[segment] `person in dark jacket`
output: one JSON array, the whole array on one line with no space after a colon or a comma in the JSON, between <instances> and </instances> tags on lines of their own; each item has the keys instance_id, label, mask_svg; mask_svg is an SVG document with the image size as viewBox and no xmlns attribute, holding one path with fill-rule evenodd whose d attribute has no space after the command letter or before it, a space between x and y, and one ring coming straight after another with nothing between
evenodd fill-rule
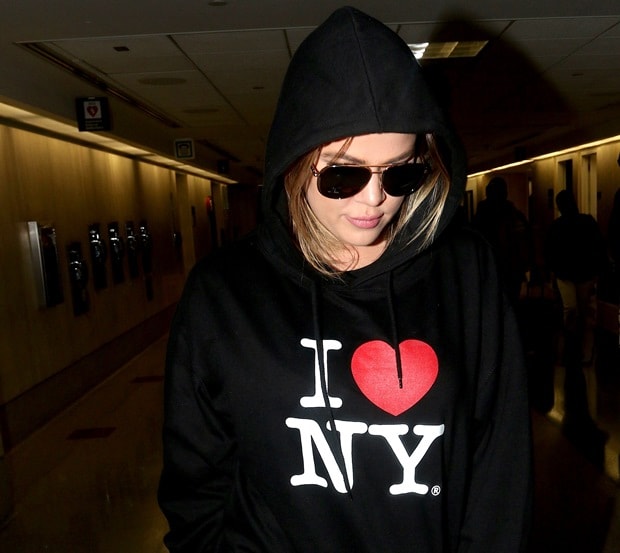
<instances>
[{"instance_id":1,"label":"person in dark jacket","mask_svg":"<svg viewBox=\"0 0 620 553\"><path fill-rule=\"evenodd\" d=\"M486 186L486 198L480 202L472 222L473 226L481 232L494 248L503 277L508 296L515 305L520 298L521 286L526 280L526 272L530 269L533 255L533 245L530 226L524 214L516 208L514 204L508 200L508 188L506 180L502 177L494 176Z\"/></svg>"},{"instance_id":2,"label":"person in dark jacket","mask_svg":"<svg viewBox=\"0 0 620 553\"><path fill-rule=\"evenodd\" d=\"M297 48L286 75L267 144L262 223L257 232L198 263L189 277L171 329L167 358L165 390L164 455L158 501L171 526L164 542L171 552L358 553L512 553L524 550L529 520L531 489L531 449L524 363L514 315L502 290L491 247L474 233L451 223L462 199L466 181L465 152L406 44L383 23L350 7L335 12Z\"/></svg>"},{"instance_id":3,"label":"person in dark jacket","mask_svg":"<svg viewBox=\"0 0 620 553\"><path fill-rule=\"evenodd\" d=\"M597 307L597 281L607 259L604 239L596 221L591 215L580 213L572 191L562 190L556 196L556 204L561 215L549 227L544 249L546 262L554 277L563 306L564 342L563 363L565 367L565 412L564 424L567 431L576 437L595 436L599 442L607 438L595 425L596 408L594 398L596 394L594 363L595 342L594 335Z\"/></svg>"},{"instance_id":4,"label":"person in dark jacket","mask_svg":"<svg viewBox=\"0 0 620 553\"><path fill-rule=\"evenodd\" d=\"M556 202L560 215L550 226L545 242L545 257L547 265L554 275L562 301L564 313L564 324L571 337L579 342L579 362L588 362L593 354L593 337L587 338L586 334L592 334L596 317L596 288L597 280L606 262L606 252L604 239L596 221L591 215L580 213L573 195L569 190L561 190L556 197Z\"/></svg>"}]
</instances>

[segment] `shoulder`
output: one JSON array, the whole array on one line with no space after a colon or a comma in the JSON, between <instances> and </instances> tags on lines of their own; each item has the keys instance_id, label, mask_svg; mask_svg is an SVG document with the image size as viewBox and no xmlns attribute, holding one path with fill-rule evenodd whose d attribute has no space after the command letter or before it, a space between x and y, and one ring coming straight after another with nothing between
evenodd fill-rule
<instances>
[{"instance_id":1,"label":"shoulder","mask_svg":"<svg viewBox=\"0 0 620 553\"><path fill-rule=\"evenodd\" d=\"M210 298L214 299L221 294L225 295L248 286L248 283L260 280L259 276L267 271L265 260L258 250L253 235L225 246L221 247L199 260L189 272L184 288L184 299L190 302L195 301L199 298Z\"/></svg>"},{"instance_id":2,"label":"shoulder","mask_svg":"<svg viewBox=\"0 0 620 553\"><path fill-rule=\"evenodd\" d=\"M435 251L437 255L452 257L456 261L469 265L473 262L480 264L487 265L493 262L493 247L489 241L482 232L468 224L462 225L453 225L447 228L443 234L437 241L435 245Z\"/></svg>"},{"instance_id":3,"label":"shoulder","mask_svg":"<svg viewBox=\"0 0 620 553\"><path fill-rule=\"evenodd\" d=\"M595 218L590 214L581 214L582 220L587 224L591 226L597 226L598 228L598 224Z\"/></svg>"},{"instance_id":4,"label":"shoulder","mask_svg":"<svg viewBox=\"0 0 620 553\"><path fill-rule=\"evenodd\" d=\"M480 248L484 249L491 247L487 238L478 228L468 223L454 223L447 228L438 241L440 244L443 243L451 247L460 248Z\"/></svg>"},{"instance_id":5,"label":"shoulder","mask_svg":"<svg viewBox=\"0 0 620 553\"><path fill-rule=\"evenodd\" d=\"M483 297L497 305L501 305L500 294L500 270L498 265L494 248L484 236L474 229L467 226L453 228L442 236L431 251L431 275L439 282L445 282L451 294L462 295L464 309L473 308L471 301L475 304Z\"/></svg>"},{"instance_id":6,"label":"shoulder","mask_svg":"<svg viewBox=\"0 0 620 553\"><path fill-rule=\"evenodd\" d=\"M248 270L259 262L260 256L256 246L256 241L254 235L249 236L217 249L212 252L198 261L190 272L189 279L197 279L201 280L222 277L228 277L237 275L241 273L247 274Z\"/></svg>"},{"instance_id":7,"label":"shoulder","mask_svg":"<svg viewBox=\"0 0 620 553\"><path fill-rule=\"evenodd\" d=\"M267 274L269 270L262 255L258 251L253 237L249 237L217 249L197 262L188 274L178 309L178 312L190 320L198 319L204 321L225 312L238 307L239 298L243 297L251 290L258 295L271 280Z\"/></svg>"}]
</instances>

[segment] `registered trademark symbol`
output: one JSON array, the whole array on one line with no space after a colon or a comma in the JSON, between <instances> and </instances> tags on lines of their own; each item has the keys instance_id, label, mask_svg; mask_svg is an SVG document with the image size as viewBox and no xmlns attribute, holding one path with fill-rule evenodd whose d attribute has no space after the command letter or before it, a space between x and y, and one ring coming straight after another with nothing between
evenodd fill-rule
<instances>
[{"instance_id":1,"label":"registered trademark symbol","mask_svg":"<svg viewBox=\"0 0 620 553\"><path fill-rule=\"evenodd\" d=\"M438 496L441 492L441 487L438 485L434 485L431 490L431 494L434 496Z\"/></svg>"}]
</instances>

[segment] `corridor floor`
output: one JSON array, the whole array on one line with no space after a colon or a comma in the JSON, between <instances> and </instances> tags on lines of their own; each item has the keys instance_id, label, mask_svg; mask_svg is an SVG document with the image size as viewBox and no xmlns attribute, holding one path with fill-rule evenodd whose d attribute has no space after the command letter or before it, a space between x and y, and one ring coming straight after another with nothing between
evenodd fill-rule
<instances>
[{"instance_id":1,"label":"corridor floor","mask_svg":"<svg viewBox=\"0 0 620 553\"><path fill-rule=\"evenodd\" d=\"M162 339L155 343L78 402L9 453L7 459L12 476L15 505L14 514L0 532L0 552L8 553L163 553L167 551L161 542L167 525L156 504L156 486L160 468L160 430L162 421L163 363L166 342Z\"/></svg>"},{"instance_id":2,"label":"corridor floor","mask_svg":"<svg viewBox=\"0 0 620 553\"><path fill-rule=\"evenodd\" d=\"M0 530L0 552L8 553L165 553L162 538L166 530L166 523L156 504L156 487L160 469L160 430L162 419L163 366L165 339L160 339L78 402L7 454L6 458L13 482L14 513ZM533 412L536 482L535 519L530 553L602 553L607 535L618 531L619 515L613 513L617 483L589 460L565 438L558 423L550 416ZM609 541L605 553L620 552L620 541Z\"/></svg>"}]
</instances>

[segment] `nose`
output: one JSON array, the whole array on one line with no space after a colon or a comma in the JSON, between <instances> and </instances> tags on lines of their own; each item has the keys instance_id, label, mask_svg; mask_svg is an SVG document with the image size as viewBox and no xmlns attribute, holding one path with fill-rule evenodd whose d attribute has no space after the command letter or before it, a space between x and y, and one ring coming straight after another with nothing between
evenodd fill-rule
<instances>
[{"instance_id":1,"label":"nose","mask_svg":"<svg viewBox=\"0 0 620 553\"><path fill-rule=\"evenodd\" d=\"M364 187L355 197L359 202L374 206L380 205L385 199L386 195L383 189L382 182L382 171L373 171L370 180Z\"/></svg>"}]
</instances>

